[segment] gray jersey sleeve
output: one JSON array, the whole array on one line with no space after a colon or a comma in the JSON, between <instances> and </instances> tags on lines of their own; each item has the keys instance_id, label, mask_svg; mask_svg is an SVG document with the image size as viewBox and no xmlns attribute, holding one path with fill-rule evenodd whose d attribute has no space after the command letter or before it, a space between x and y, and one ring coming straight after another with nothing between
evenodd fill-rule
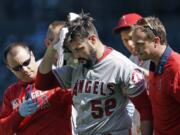
<instances>
[{"instance_id":1,"label":"gray jersey sleeve","mask_svg":"<svg viewBox=\"0 0 180 135\"><path fill-rule=\"evenodd\" d=\"M121 56L121 58L123 58L122 62L121 60L120 72L118 73L120 73L119 77L120 75L120 80L122 84L121 87L124 94L130 97L134 97L138 95L145 90L145 80L143 71L135 64L132 62L126 57Z\"/></svg>"},{"instance_id":2,"label":"gray jersey sleeve","mask_svg":"<svg viewBox=\"0 0 180 135\"><path fill-rule=\"evenodd\" d=\"M69 66L62 66L64 67L54 69L53 72L53 73L60 84L61 87L64 88L70 88L71 87L71 83L72 77L73 68Z\"/></svg>"},{"instance_id":3,"label":"gray jersey sleeve","mask_svg":"<svg viewBox=\"0 0 180 135\"><path fill-rule=\"evenodd\" d=\"M123 79L124 79L124 85L125 87L123 88L123 92L129 96L130 97L134 97L138 95L143 91L145 90L145 82L143 72L138 68L132 68L131 70L130 68L130 71L126 70L125 73L126 74Z\"/></svg>"}]
</instances>

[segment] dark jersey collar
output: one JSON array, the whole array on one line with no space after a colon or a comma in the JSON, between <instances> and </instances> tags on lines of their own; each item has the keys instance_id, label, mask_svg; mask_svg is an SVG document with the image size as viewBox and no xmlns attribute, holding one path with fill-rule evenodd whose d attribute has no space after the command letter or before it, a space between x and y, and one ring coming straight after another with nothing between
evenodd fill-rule
<instances>
[{"instance_id":1,"label":"dark jersey collar","mask_svg":"<svg viewBox=\"0 0 180 135\"><path fill-rule=\"evenodd\" d=\"M167 46L164 53L163 54L157 67L156 69L155 66L155 65L152 61L150 65L150 70L158 74L162 74L164 69L164 67L167 62L168 58L169 58L172 51L172 49L168 46Z\"/></svg>"}]
</instances>

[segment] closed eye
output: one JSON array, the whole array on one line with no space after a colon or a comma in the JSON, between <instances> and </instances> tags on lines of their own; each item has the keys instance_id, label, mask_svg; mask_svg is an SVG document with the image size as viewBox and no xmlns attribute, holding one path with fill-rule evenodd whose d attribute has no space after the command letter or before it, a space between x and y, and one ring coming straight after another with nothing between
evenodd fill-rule
<instances>
[{"instance_id":1,"label":"closed eye","mask_svg":"<svg viewBox=\"0 0 180 135\"><path fill-rule=\"evenodd\" d=\"M144 44L144 42L135 42L135 45L138 46L143 46Z\"/></svg>"},{"instance_id":2,"label":"closed eye","mask_svg":"<svg viewBox=\"0 0 180 135\"><path fill-rule=\"evenodd\" d=\"M84 48L77 48L74 50L79 51L80 51Z\"/></svg>"}]
</instances>

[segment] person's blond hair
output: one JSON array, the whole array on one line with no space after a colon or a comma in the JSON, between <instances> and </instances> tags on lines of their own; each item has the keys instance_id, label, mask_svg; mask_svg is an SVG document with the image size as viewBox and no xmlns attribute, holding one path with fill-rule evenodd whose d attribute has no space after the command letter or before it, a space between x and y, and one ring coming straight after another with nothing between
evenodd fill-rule
<instances>
[{"instance_id":1,"label":"person's blond hair","mask_svg":"<svg viewBox=\"0 0 180 135\"><path fill-rule=\"evenodd\" d=\"M137 30L139 29L147 34L147 38L150 40L152 40L156 37L159 37L160 39L161 44L167 44L166 31L164 26L160 20L159 19L159 18L151 16L147 16L149 17L145 17L139 20L136 25L135 24L133 28L135 32ZM146 22L146 24L142 24L142 22L141 24L142 20Z\"/></svg>"}]
</instances>

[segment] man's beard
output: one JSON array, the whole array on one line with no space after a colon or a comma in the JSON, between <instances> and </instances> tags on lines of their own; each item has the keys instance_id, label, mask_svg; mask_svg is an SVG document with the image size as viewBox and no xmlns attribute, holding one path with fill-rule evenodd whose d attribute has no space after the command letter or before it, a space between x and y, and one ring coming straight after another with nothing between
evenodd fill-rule
<instances>
[{"instance_id":1,"label":"man's beard","mask_svg":"<svg viewBox=\"0 0 180 135\"><path fill-rule=\"evenodd\" d=\"M83 64L83 68L84 67L88 69L90 69L96 64L96 60L94 59L89 59L91 60L86 60L86 62L87 63Z\"/></svg>"},{"instance_id":2,"label":"man's beard","mask_svg":"<svg viewBox=\"0 0 180 135\"><path fill-rule=\"evenodd\" d=\"M90 54L91 54L89 58L90 59L84 59L85 62L83 63L83 67L89 69L91 69L97 62L96 52L92 47L90 50Z\"/></svg>"}]
</instances>

